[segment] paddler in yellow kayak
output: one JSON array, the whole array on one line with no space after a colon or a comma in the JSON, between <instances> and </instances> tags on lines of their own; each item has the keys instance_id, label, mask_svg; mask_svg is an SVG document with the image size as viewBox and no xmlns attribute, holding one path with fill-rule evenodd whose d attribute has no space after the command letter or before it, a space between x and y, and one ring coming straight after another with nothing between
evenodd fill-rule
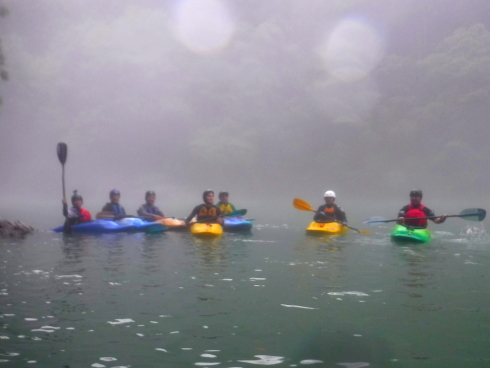
<instances>
[{"instance_id":1,"label":"paddler in yellow kayak","mask_svg":"<svg viewBox=\"0 0 490 368\"><path fill-rule=\"evenodd\" d=\"M137 211L138 216L142 217L150 221L164 219L165 217L164 213L154 204L156 199L156 195L154 191L147 191L145 194L145 199L146 203L141 205Z\"/></svg>"},{"instance_id":2,"label":"paddler in yellow kayak","mask_svg":"<svg viewBox=\"0 0 490 368\"><path fill-rule=\"evenodd\" d=\"M314 221L320 223L340 222L343 224L347 224L347 221L345 213L341 208L334 203L336 196L334 191L327 190L324 195L325 204L320 206L317 211L314 217Z\"/></svg>"},{"instance_id":3,"label":"paddler in yellow kayak","mask_svg":"<svg viewBox=\"0 0 490 368\"><path fill-rule=\"evenodd\" d=\"M421 203L423 195L422 190L418 189L415 189L410 192L410 203L401 209L398 214L398 224L405 225L410 227L419 228L427 228L428 220L422 217L431 217L435 216L434 211L433 211ZM431 219L434 223L439 224L445 222L447 215L445 214L437 218Z\"/></svg>"},{"instance_id":4,"label":"paddler in yellow kayak","mask_svg":"<svg viewBox=\"0 0 490 368\"><path fill-rule=\"evenodd\" d=\"M194 208L190 215L186 218L185 223L188 224L197 215L197 222L202 222L217 223L222 224L223 222L222 218L216 216L221 216L222 214L221 210L213 204L214 202L214 191L210 190L204 191L202 196L204 203L199 205Z\"/></svg>"},{"instance_id":5,"label":"paddler in yellow kayak","mask_svg":"<svg viewBox=\"0 0 490 368\"><path fill-rule=\"evenodd\" d=\"M222 213L226 215L227 213L236 211L236 209L234 205L230 203L229 202L229 193L227 192L220 192L219 195L219 201L216 206L220 209Z\"/></svg>"}]
</instances>

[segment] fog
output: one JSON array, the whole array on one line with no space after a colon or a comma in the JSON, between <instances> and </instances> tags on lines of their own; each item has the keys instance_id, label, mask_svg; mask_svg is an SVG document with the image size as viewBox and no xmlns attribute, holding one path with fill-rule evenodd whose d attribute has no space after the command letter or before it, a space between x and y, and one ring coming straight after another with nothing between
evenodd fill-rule
<instances>
[{"instance_id":1,"label":"fog","mask_svg":"<svg viewBox=\"0 0 490 368\"><path fill-rule=\"evenodd\" d=\"M119 188L126 211L134 214L148 189L157 191L157 205L169 216L185 217L201 200L202 190L230 191L230 201L264 223L296 223L310 218L292 207L294 196L307 200L315 207L322 204L325 190L334 190L353 225L370 215L392 216L407 202L410 189L424 189L424 202L438 213L461 210L467 207L488 207L488 148L490 105L490 3L485 0L406 0L402 2L389 0L267 0L191 0L181 1L133 0L14 0L1 2L9 14L0 18L1 47L9 80L0 80L0 217L23 220L41 228L61 224L61 166L56 155L56 143L66 142L69 149L65 169L67 196L76 188L84 198L84 206L94 214L107 202L110 189Z\"/></svg>"}]
</instances>

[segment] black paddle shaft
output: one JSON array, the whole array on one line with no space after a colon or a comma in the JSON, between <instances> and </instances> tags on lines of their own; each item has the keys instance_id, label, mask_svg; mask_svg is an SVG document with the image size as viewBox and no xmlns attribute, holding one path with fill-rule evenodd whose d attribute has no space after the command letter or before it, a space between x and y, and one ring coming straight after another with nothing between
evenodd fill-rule
<instances>
[{"instance_id":1,"label":"black paddle shaft","mask_svg":"<svg viewBox=\"0 0 490 368\"><path fill-rule=\"evenodd\" d=\"M62 180L63 198L66 199L65 188L65 174L64 165L66 161L67 157L67 146L65 143L61 142L57 144L57 155L60 162L62 166Z\"/></svg>"}]
</instances>

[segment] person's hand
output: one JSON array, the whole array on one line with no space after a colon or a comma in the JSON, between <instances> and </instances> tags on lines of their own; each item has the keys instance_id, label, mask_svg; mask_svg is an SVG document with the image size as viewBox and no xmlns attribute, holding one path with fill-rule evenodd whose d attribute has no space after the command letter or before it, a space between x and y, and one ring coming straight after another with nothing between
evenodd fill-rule
<instances>
[{"instance_id":1,"label":"person's hand","mask_svg":"<svg viewBox=\"0 0 490 368\"><path fill-rule=\"evenodd\" d=\"M447 214L443 214L440 218L440 222L438 223L442 223L445 222L446 218L447 218Z\"/></svg>"},{"instance_id":2,"label":"person's hand","mask_svg":"<svg viewBox=\"0 0 490 368\"><path fill-rule=\"evenodd\" d=\"M404 217L399 217L397 223L399 224L403 224L404 222Z\"/></svg>"},{"instance_id":3,"label":"person's hand","mask_svg":"<svg viewBox=\"0 0 490 368\"><path fill-rule=\"evenodd\" d=\"M65 198L63 198L62 201L63 204L67 204L67 202Z\"/></svg>"}]
</instances>

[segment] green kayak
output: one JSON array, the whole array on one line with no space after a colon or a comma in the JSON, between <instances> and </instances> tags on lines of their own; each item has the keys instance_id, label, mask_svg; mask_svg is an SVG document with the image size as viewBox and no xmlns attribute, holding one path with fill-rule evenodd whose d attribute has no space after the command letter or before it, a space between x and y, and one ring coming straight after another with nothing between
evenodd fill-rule
<instances>
[{"instance_id":1,"label":"green kayak","mask_svg":"<svg viewBox=\"0 0 490 368\"><path fill-rule=\"evenodd\" d=\"M392 239L396 241L405 242L420 243L424 243L429 242L431 238L431 234L430 230L424 229L412 228L397 224L394 228L391 234Z\"/></svg>"}]
</instances>

